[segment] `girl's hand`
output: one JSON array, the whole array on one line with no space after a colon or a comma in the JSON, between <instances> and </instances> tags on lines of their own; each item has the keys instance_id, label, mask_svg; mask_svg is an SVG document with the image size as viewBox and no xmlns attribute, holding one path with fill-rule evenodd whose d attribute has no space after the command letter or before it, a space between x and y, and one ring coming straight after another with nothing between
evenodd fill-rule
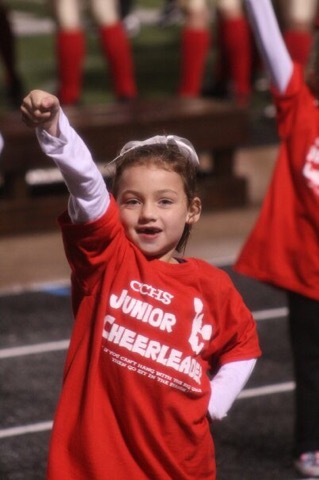
<instances>
[{"instance_id":1,"label":"girl's hand","mask_svg":"<svg viewBox=\"0 0 319 480\"><path fill-rule=\"evenodd\" d=\"M57 97L47 92L39 90L32 90L23 100L21 107L22 119L26 125L32 128L41 127L53 136L59 136L59 131L58 124L59 118L60 104Z\"/></svg>"}]
</instances>

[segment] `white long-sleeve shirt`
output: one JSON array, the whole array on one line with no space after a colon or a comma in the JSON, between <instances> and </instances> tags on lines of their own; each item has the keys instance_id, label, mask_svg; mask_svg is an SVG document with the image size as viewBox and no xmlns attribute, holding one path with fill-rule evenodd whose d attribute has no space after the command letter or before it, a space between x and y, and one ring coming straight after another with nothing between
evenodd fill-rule
<instances>
[{"instance_id":1,"label":"white long-sleeve shirt","mask_svg":"<svg viewBox=\"0 0 319 480\"><path fill-rule=\"evenodd\" d=\"M285 91L287 87L293 71L293 63L288 51L280 30L272 5L271 0L245 0L248 16L262 57L273 84L281 94Z\"/></svg>"},{"instance_id":2,"label":"white long-sleeve shirt","mask_svg":"<svg viewBox=\"0 0 319 480\"><path fill-rule=\"evenodd\" d=\"M54 137L50 135L44 130L40 128L36 128L36 133L41 149L47 156L51 158L59 169L67 186L70 193L70 198L68 208L69 214L73 223L83 223L95 220L101 217L107 209L110 199L104 180L92 157L90 152L86 145L70 124L62 109L60 109L59 120L59 129L60 133L59 137Z\"/></svg>"}]
</instances>

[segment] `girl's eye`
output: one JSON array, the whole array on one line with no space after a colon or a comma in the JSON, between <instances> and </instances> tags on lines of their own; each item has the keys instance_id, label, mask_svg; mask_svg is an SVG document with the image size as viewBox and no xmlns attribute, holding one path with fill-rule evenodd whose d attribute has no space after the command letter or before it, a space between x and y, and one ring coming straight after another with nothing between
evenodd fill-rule
<instances>
[{"instance_id":1,"label":"girl's eye","mask_svg":"<svg viewBox=\"0 0 319 480\"><path fill-rule=\"evenodd\" d=\"M123 202L127 205L130 206L134 206L139 204L139 201L135 198L130 198L132 199L127 199Z\"/></svg>"},{"instance_id":2,"label":"girl's eye","mask_svg":"<svg viewBox=\"0 0 319 480\"><path fill-rule=\"evenodd\" d=\"M172 200L168 198L163 198L165 199L161 199L159 203L164 206L168 206L173 204L173 200Z\"/></svg>"}]
</instances>

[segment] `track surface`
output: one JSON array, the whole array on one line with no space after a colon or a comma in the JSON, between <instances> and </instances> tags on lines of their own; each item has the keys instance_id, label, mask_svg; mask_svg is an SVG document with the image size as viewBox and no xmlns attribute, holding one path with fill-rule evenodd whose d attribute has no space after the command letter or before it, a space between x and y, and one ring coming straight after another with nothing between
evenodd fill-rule
<instances>
[{"instance_id":1,"label":"track surface","mask_svg":"<svg viewBox=\"0 0 319 480\"><path fill-rule=\"evenodd\" d=\"M1 321L0 360L1 389L0 420L0 480L43 480L44 476L50 427L60 387L66 348L71 328L71 311L67 287L44 287L40 290L0 296ZM287 313L285 296L282 292L233 273L229 267L225 267L256 318L263 353L248 384L226 419L213 425L217 460L218 480L294 480L298 478L291 465L292 434L293 428L293 378L291 357L287 329Z\"/></svg>"}]
</instances>

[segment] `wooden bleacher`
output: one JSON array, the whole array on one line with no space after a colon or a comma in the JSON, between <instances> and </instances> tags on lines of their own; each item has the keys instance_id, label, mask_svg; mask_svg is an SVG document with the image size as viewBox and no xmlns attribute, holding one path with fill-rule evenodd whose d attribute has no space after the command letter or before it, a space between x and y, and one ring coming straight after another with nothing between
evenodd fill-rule
<instances>
[{"instance_id":1,"label":"wooden bleacher","mask_svg":"<svg viewBox=\"0 0 319 480\"><path fill-rule=\"evenodd\" d=\"M213 169L200 176L200 192L205 210L242 206L247 202L247 179L235 176L233 168L235 151L248 139L248 117L245 111L227 103L204 99L186 99L170 98L162 100L139 100L128 104L100 105L89 107L74 107L65 109L71 123L80 134L89 147L96 161L105 163L114 158L125 142L134 139L143 139L156 134L174 134L190 139L199 154L209 152L213 157ZM51 185L38 189L30 187L26 181L26 173L37 168L52 168L52 163L41 152L33 131L23 124L19 112L10 112L0 116L0 130L6 143L0 158L0 174L4 182L0 193L0 235L4 235L40 231L56 228L55 217L67 206L67 193L64 187Z\"/></svg>"}]
</instances>

